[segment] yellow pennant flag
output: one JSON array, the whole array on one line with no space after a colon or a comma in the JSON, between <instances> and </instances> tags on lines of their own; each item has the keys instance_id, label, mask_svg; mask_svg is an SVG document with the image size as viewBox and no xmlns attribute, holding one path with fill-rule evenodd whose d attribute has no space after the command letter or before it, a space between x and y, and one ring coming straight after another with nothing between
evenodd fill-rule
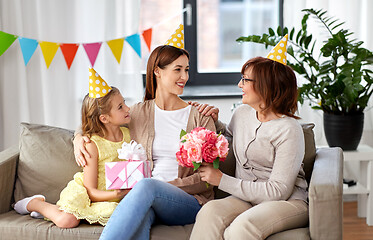
<instances>
[{"instance_id":1,"label":"yellow pennant flag","mask_svg":"<svg viewBox=\"0 0 373 240\"><path fill-rule=\"evenodd\" d=\"M48 69L59 47L59 44L57 43L51 42L47 42L43 41L39 43L45 60L47 67Z\"/></svg>"},{"instance_id":2,"label":"yellow pennant flag","mask_svg":"<svg viewBox=\"0 0 373 240\"><path fill-rule=\"evenodd\" d=\"M119 63L120 63L122 51L123 50L124 38L119 38L121 39L116 39L108 41L107 43L116 59L118 62Z\"/></svg>"}]
</instances>

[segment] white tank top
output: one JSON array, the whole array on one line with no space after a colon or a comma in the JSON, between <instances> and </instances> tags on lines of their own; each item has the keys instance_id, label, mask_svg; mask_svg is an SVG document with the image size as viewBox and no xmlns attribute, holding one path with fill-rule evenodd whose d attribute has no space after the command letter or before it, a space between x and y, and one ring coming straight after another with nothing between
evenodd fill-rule
<instances>
[{"instance_id":1,"label":"white tank top","mask_svg":"<svg viewBox=\"0 0 373 240\"><path fill-rule=\"evenodd\" d=\"M190 104L184 108L172 111L167 111L160 109L155 103L155 116L154 120L155 128L155 135L153 143L153 150L152 148L154 166L151 177L163 181L170 181L176 179L178 176L178 163L176 159L176 153L179 149L180 133L182 129L186 130L188 120L191 108Z\"/></svg>"}]
</instances>

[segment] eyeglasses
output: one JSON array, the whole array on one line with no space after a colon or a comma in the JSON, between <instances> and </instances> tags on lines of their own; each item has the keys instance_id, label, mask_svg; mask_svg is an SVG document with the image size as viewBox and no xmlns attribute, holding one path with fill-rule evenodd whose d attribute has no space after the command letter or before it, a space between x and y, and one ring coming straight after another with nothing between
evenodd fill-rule
<instances>
[{"instance_id":1,"label":"eyeglasses","mask_svg":"<svg viewBox=\"0 0 373 240\"><path fill-rule=\"evenodd\" d=\"M244 78L242 75L240 81L240 83L241 81L244 86L246 82L255 82L255 80L247 78Z\"/></svg>"}]
</instances>

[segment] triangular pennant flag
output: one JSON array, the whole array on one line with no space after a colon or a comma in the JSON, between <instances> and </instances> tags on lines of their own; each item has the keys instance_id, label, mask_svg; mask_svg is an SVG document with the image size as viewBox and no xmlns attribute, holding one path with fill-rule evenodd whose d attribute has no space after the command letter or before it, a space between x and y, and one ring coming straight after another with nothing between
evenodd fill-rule
<instances>
[{"instance_id":1,"label":"triangular pennant flag","mask_svg":"<svg viewBox=\"0 0 373 240\"><path fill-rule=\"evenodd\" d=\"M131 46L139 56L141 59L141 51L140 36L137 32L136 34L131 35L125 38L125 39Z\"/></svg>"},{"instance_id":2,"label":"triangular pennant flag","mask_svg":"<svg viewBox=\"0 0 373 240\"><path fill-rule=\"evenodd\" d=\"M38 42L36 41L38 40L26 38L20 37L18 39L20 44L23 55L25 65L26 67L30 59L34 53L38 45Z\"/></svg>"},{"instance_id":3,"label":"triangular pennant flag","mask_svg":"<svg viewBox=\"0 0 373 240\"><path fill-rule=\"evenodd\" d=\"M45 60L47 68L49 68L50 65L58 49L59 45L58 43L42 41L39 43Z\"/></svg>"},{"instance_id":4,"label":"triangular pennant flag","mask_svg":"<svg viewBox=\"0 0 373 240\"><path fill-rule=\"evenodd\" d=\"M72 63L75 57L77 51L79 47L79 44L61 44L60 47L65 59L68 69L70 69Z\"/></svg>"},{"instance_id":5,"label":"triangular pennant flag","mask_svg":"<svg viewBox=\"0 0 373 240\"><path fill-rule=\"evenodd\" d=\"M120 63L122 51L123 49L124 38L119 38L121 39L116 39L108 41L107 43L116 59L118 62L119 63Z\"/></svg>"},{"instance_id":6,"label":"triangular pennant flag","mask_svg":"<svg viewBox=\"0 0 373 240\"><path fill-rule=\"evenodd\" d=\"M83 46L91 63L91 66L94 67L95 62L101 46L102 44L102 42L99 42L95 43L83 44Z\"/></svg>"},{"instance_id":7,"label":"triangular pennant flag","mask_svg":"<svg viewBox=\"0 0 373 240\"><path fill-rule=\"evenodd\" d=\"M7 50L18 37L18 36L10 34L0 31L0 56Z\"/></svg>"},{"instance_id":8,"label":"triangular pennant flag","mask_svg":"<svg viewBox=\"0 0 373 240\"><path fill-rule=\"evenodd\" d=\"M142 34L144 40L147 46L149 51L151 50L151 46L152 32L152 28L148 28L150 29L145 30Z\"/></svg>"}]
</instances>

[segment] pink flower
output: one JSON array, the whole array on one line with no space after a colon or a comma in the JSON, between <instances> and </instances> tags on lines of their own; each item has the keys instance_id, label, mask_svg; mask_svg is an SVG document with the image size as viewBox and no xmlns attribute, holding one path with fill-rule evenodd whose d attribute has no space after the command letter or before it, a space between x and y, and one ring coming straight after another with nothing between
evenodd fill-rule
<instances>
[{"instance_id":1,"label":"pink flower","mask_svg":"<svg viewBox=\"0 0 373 240\"><path fill-rule=\"evenodd\" d=\"M224 161L228 153L228 142L223 135L219 136L214 132L206 129L202 127L199 127L194 129L190 132L181 137L180 142L180 148L176 155L177 160L181 166L186 167L194 167L192 163L201 163L204 161L209 163L213 162L219 157L219 161Z\"/></svg>"},{"instance_id":2,"label":"pink flower","mask_svg":"<svg viewBox=\"0 0 373 240\"><path fill-rule=\"evenodd\" d=\"M202 130L207 130L205 128L201 127L196 127L198 128L194 128L191 132L191 134L193 134L197 133Z\"/></svg>"},{"instance_id":3,"label":"pink flower","mask_svg":"<svg viewBox=\"0 0 373 240\"><path fill-rule=\"evenodd\" d=\"M221 161L224 161L228 154L229 147L228 149L229 144L226 138L222 135L220 135L217 139L216 146L218 150L218 155Z\"/></svg>"},{"instance_id":4,"label":"pink flower","mask_svg":"<svg viewBox=\"0 0 373 240\"><path fill-rule=\"evenodd\" d=\"M202 146L202 157L205 162L210 163L214 161L218 156L218 150L215 145L208 142L205 142Z\"/></svg>"},{"instance_id":5,"label":"pink flower","mask_svg":"<svg viewBox=\"0 0 373 240\"><path fill-rule=\"evenodd\" d=\"M187 138L187 140L183 145L185 149L187 152L188 157L188 161L192 162L201 163L202 163L201 144L198 140L197 142L192 138Z\"/></svg>"},{"instance_id":6,"label":"pink flower","mask_svg":"<svg viewBox=\"0 0 373 240\"><path fill-rule=\"evenodd\" d=\"M188 161L188 155L186 150L185 150L183 145L181 144L180 150L176 153L176 157L178 162L180 163L178 164L184 167L193 167L193 166L192 162Z\"/></svg>"}]
</instances>

